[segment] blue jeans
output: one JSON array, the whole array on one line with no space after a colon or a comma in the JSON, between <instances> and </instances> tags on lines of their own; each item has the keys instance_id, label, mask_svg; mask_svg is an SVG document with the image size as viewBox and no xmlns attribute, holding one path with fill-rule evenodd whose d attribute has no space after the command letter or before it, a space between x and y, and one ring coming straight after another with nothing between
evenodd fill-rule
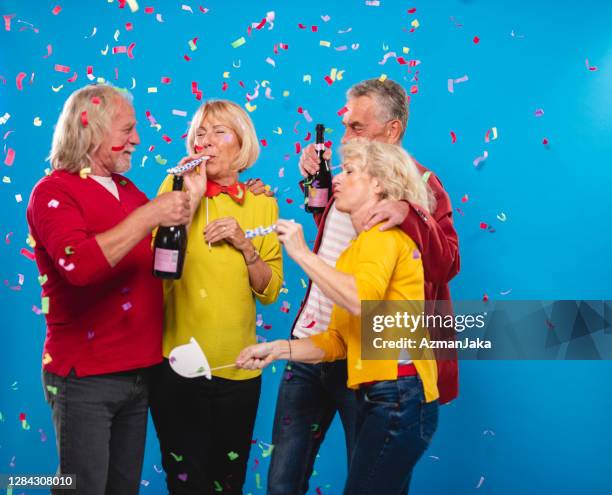
<instances>
[{"instance_id":1,"label":"blue jeans","mask_svg":"<svg viewBox=\"0 0 612 495\"><path fill-rule=\"evenodd\" d=\"M359 413L356 442L343 495L398 495L407 493L414 466L428 447L438 424L438 401L425 403L422 382L418 376L409 376L390 381L383 381L361 388L358 393Z\"/></svg>"},{"instance_id":2,"label":"blue jeans","mask_svg":"<svg viewBox=\"0 0 612 495\"><path fill-rule=\"evenodd\" d=\"M312 473L315 458L326 433L337 411L339 412L345 434L348 461L353 448L357 416L357 400L355 392L347 388L347 365L345 360L328 363L321 363L315 365L292 362L288 362L279 389L274 422L272 443L274 444L268 478L268 494L273 495L301 495L307 492L309 479Z\"/></svg>"},{"instance_id":3,"label":"blue jeans","mask_svg":"<svg viewBox=\"0 0 612 495\"><path fill-rule=\"evenodd\" d=\"M73 371L66 377L43 371L43 381L46 399L51 407L59 459L58 474L76 474L76 490L51 490L55 494L63 493L85 495L135 495L139 492L141 472L144 454L148 407L148 368L129 372L79 377Z\"/></svg>"}]
</instances>

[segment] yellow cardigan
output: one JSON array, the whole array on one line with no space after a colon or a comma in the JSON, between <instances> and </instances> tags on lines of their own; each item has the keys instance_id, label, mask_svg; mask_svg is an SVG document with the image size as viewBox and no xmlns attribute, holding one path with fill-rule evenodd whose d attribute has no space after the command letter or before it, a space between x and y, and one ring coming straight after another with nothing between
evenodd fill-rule
<instances>
[{"instance_id":1,"label":"yellow cardigan","mask_svg":"<svg viewBox=\"0 0 612 495\"><path fill-rule=\"evenodd\" d=\"M338 270L355 276L356 283L360 300L424 300L424 275L421 257L412 255L417 248L413 240L397 227L382 233L376 225L368 231L363 231L359 235L339 257L336 264ZM360 384L372 381L392 380L397 379L398 360L361 360L361 327L360 317L355 316L339 306L334 305L329 326L325 332L309 337L313 343L325 351L325 362L346 358L348 370L348 387L357 389ZM435 360L414 359L413 363L423 383L426 402L436 400L439 396L437 386L437 366Z\"/></svg>"},{"instance_id":2,"label":"yellow cardigan","mask_svg":"<svg viewBox=\"0 0 612 495\"><path fill-rule=\"evenodd\" d=\"M283 280L281 246L275 233L253 238L252 242L262 259L272 270L272 278L262 293L255 292L250 285L247 266L241 253L229 244L223 241L212 245L210 250L203 236L206 223L206 201L208 205L209 222L222 217L235 217L243 230L269 226L278 220L278 206L275 199L247 192L244 203L240 205L224 193L212 198L203 198L195 213L188 234L187 250L182 278L174 281L164 281L164 320L163 353L166 358L174 347L188 343L193 336L205 352L211 368L233 363L241 350L245 347L256 343L256 298L263 304L270 304L277 299ZM231 367L211 372L215 376L235 380L249 379L261 375L260 371L241 370ZM172 190L172 176L165 179L160 188L158 194Z\"/></svg>"}]
</instances>

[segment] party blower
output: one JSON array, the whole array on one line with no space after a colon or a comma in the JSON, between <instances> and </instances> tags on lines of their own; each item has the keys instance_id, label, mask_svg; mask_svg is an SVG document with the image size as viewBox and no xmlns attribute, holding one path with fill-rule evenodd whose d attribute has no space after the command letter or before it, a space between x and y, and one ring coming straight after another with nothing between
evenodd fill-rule
<instances>
[{"instance_id":1,"label":"party blower","mask_svg":"<svg viewBox=\"0 0 612 495\"><path fill-rule=\"evenodd\" d=\"M186 344L175 347L170 353L169 358L169 362L173 370L181 376L188 378L194 378L204 376L211 381L212 376L211 372L217 370L235 366L234 363L213 368L210 368L206 355L198 343L192 336L190 342Z\"/></svg>"}]
</instances>

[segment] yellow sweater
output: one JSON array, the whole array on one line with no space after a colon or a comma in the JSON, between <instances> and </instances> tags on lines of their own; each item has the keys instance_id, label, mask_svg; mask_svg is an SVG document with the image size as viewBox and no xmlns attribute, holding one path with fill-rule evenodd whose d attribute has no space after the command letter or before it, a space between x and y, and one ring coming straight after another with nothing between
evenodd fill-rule
<instances>
[{"instance_id":1,"label":"yellow sweater","mask_svg":"<svg viewBox=\"0 0 612 495\"><path fill-rule=\"evenodd\" d=\"M417 247L413 240L397 227L382 233L377 225L368 231L362 232L337 259L336 268L340 271L354 275L360 300L424 300L424 277L421 257L412 256ZM351 314L341 307L334 305L329 326L325 332L310 337L313 343L325 351L325 362L346 358L348 370L348 387L357 389L360 384L372 381L392 380L397 379L398 360L361 360L361 326L360 318ZM432 354L432 360L415 359L413 363L423 383L425 398L428 403L438 398L437 380L437 366Z\"/></svg>"},{"instance_id":2,"label":"yellow sweater","mask_svg":"<svg viewBox=\"0 0 612 495\"><path fill-rule=\"evenodd\" d=\"M164 281L164 322L163 353L166 358L174 347L188 343L191 336L196 339L206 355L211 368L233 363L243 347L256 343L256 298L263 304L270 304L277 299L283 280L281 246L275 233L251 239L262 260L272 268L272 277L263 293L257 293L250 286L247 266L241 253L225 241L213 244L210 250L204 239L204 231L206 224L206 201L208 205L209 222L222 217L235 217L243 230L269 226L278 220L278 206L275 199L247 192L243 206L237 203L228 195L223 193L210 199L203 198L195 213L188 234L187 252L182 277L175 281ZM215 376L235 380L243 380L259 376L261 371L241 370L231 367L211 372ZM158 194L172 190L172 176L165 179L160 188Z\"/></svg>"}]
</instances>

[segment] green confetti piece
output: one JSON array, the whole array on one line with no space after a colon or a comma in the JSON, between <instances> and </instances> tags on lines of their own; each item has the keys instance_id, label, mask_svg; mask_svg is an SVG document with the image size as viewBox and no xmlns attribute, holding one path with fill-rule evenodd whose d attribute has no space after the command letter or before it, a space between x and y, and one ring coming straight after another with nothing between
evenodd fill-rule
<instances>
[{"instance_id":1,"label":"green confetti piece","mask_svg":"<svg viewBox=\"0 0 612 495\"><path fill-rule=\"evenodd\" d=\"M262 458L266 458L270 456L271 455L274 448L274 445L270 444L267 449L262 451Z\"/></svg>"},{"instance_id":2,"label":"green confetti piece","mask_svg":"<svg viewBox=\"0 0 612 495\"><path fill-rule=\"evenodd\" d=\"M191 50L192 51L198 50L197 49L197 47L194 41L193 40L189 40L188 43Z\"/></svg>"},{"instance_id":3,"label":"green confetti piece","mask_svg":"<svg viewBox=\"0 0 612 495\"><path fill-rule=\"evenodd\" d=\"M431 171L428 171L423 174L422 179L424 183L427 183L429 178L431 174Z\"/></svg>"},{"instance_id":4,"label":"green confetti piece","mask_svg":"<svg viewBox=\"0 0 612 495\"><path fill-rule=\"evenodd\" d=\"M66 255L70 255L74 254L74 250L72 246L66 246L65 249L65 253Z\"/></svg>"},{"instance_id":5,"label":"green confetti piece","mask_svg":"<svg viewBox=\"0 0 612 495\"><path fill-rule=\"evenodd\" d=\"M236 452L231 451L227 454L229 458L232 461L236 460L239 456Z\"/></svg>"},{"instance_id":6,"label":"green confetti piece","mask_svg":"<svg viewBox=\"0 0 612 495\"><path fill-rule=\"evenodd\" d=\"M52 395L57 395L58 389L59 388L49 385L47 385L46 388Z\"/></svg>"},{"instance_id":7,"label":"green confetti piece","mask_svg":"<svg viewBox=\"0 0 612 495\"><path fill-rule=\"evenodd\" d=\"M170 452L171 456L173 457L176 462L181 462L183 460L183 456L175 454L176 453Z\"/></svg>"},{"instance_id":8,"label":"green confetti piece","mask_svg":"<svg viewBox=\"0 0 612 495\"><path fill-rule=\"evenodd\" d=\"M45 274L38 276L38 281L41 286L45 284L47 282L48 278L46 274Z\"/></svg>"},{"instance_id":9,"label":"green confetti piece","mask_svg":"<svg viewBox=\"0 0 612 495\"><path fill-rule=\"evenodd\" d=\"M262 489L261 482L261 478L260 473L256 473L255 477L256 485L257 489L261 490Z\"/></svg>"},{"instance_id":10,"label":"green confetti piece","mask_svg":"<svg viewBox=\"0 0 612 495\"><path fill-rule=\"evenodd\" d=\"M121 179L123 180L120 180L119 184L123 186L127 185L127 181L125 179Z\"/></svg>"},{"instance_id":11,"label":"green confetti piece","mask_svg":"<svg viewBox=\"0 0 612 495\"><path fill-rule=\"evenodd\" d=\"M0 423L3 423L5 421L4 418L3 414L0 411Z\"/></svg>"},{"instance_id":12,"label":"green confetti piece","mask_svg":"<svg viewBox=\"0 0 612 495\"><path fill-rule=\"evenodd\" d=\"M273 374L276 373L276 366L274 365L272 365L272 372Z\"/></svg>"},{"instance_id":13,"label":"green confetti piece","mask_svg":"<svg viewBox=\"0 0 612 495\"><path fill-rule=\"evenodd\" d=\"M246 42L246 41L244 37L242 37L232 42L231 45L233 48L237 48L245 44Z\"/></svg>"},{"instance_id":14,"label":"green confetti piece","mask_svg":"<svg viewBox=\"0 0 612 495\"><path fill-rule=\"evenodd\" d=\"M48 314L49 312L49 297L42 297L41 302L41 312L44 314Z\"/></svg>"},{"instance_id":15,"label":"green confetti piece","mask_svg":"<svg viewBox=\"0 0 612 495\"><path fill-rule=\"evenodd\" d=\"M215 487L215 491L217 492L221 492L223 491L223 487L222 486L219 482L215 480L214 483Z\"/></svg>"},{"instance_id":16,"label":"green confetti piece","mask_svg":"<svg viewBox=\"0 0 612 495\"><path fill-rule=\"evenodd\" d=\"M313 477L318 475L318 472L315 470L313 470L312 475Z\"/></svg>"},{"instance_id":17,"label":"green confetti piece","mask_svg":"<svg viewBox=\"0 0 612 495\"><path fill-rule=\"evenodd\" d=\"M161 165L166 165L167 163L167 159L165 159L159 154L155 156L155 158L156 162Z\"/></svg>"},{"instance_id":18,"label":"green confetti piece","mask_svg":"<svg viewBox=\"0 0 612 495\"><path fill-rule=\"evenodd\" d=\"M312 429L310 430L314 432L318 431L319 427L319 425L317 424L312 424L310 428Z\"/></svg>"}]
</instances>

